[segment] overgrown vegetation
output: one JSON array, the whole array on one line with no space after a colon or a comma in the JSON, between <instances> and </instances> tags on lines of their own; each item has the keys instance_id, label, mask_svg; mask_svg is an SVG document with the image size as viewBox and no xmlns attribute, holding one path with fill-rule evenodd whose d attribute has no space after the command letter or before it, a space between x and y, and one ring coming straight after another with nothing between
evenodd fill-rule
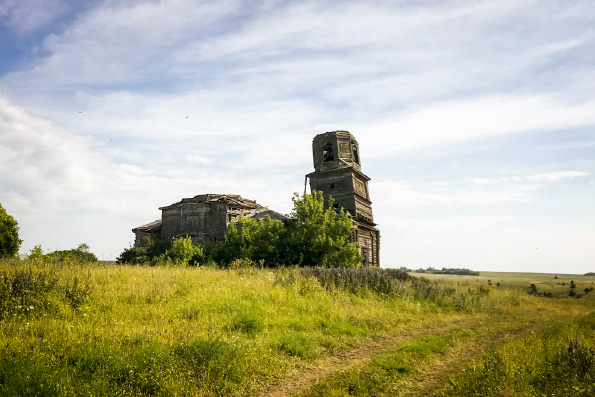
<instances>
[{"instance_id":1,"label":"overgrown vegetation","mask_svg":"<svg viewBox=\"0 0 595 397\"><path fill-rule=\"evenodd\" d=\"M31 261L35 261L39 262L44 261L58 263L91 263L98 262L98 258L90 251L90 247L86 244L82 243L77 248L68 250L60 250L49 252L44 254L40 245L36 245L27 256L27 259Z\"/></svg>"},{"instance_id":2,"label":"overgrown vegetation","mask_svg":"<svg viewBox=\"0 0 595 397\"><path fill-rule=\"evenodd\" d=\"M402 270L373 268L338 268L306 267L300 270L301 277L315 277L322 286L328 289L339 289L358 294L369 292L373 292L389 297L400 297L411 296L420 299L435 301L445 297L454 295L455 289L448 287L441 287L425 278L411 276Z\"/></svg>"},{"instance_id":3,"label":"overgrown vegetation","mask_svg":"<svg viewBox=\"0 0 595 397\"><path fill-rule=\"evenodd\" d=\"M450 379L451 385L443 390L441 394L445 396L510 395L554 396L586 396L595 394L595 315L593 313L573 324L566 326L557 326L548 328L543 331L501 346L494 350L481 356L474 365L461 374Z\"/></svg>"},{"instance_id":4,"label":"overgrown vegetation","mask_svg":"<svg viewBox=\"0 0 595 397\"><path fill-rule=\"evenodd\" d=\"M225 267L236 266L240 263L249 266L257 265L271 267L294 265L305 266L337 266L352 267L359 266L360 262L357 245L349 241L354 228L349 213L342 210L337 211L333 210L333 199L329 198L326 208L322 192L315 191L312 195L305 195L301 197L296 194L293 198L294 209L291 214L291 219L286 225L281 221L272 219L256 220L242 217L237 224L232 223L225 235L225 242L196 248L198 250L190 255L191 248L187 246L181 252L176 247L191 243L190 236L175 240L171 245L167 242L149 240L145 247L133 247L125 249L117 260L118 263L139 264L162 264L195 265L199 263L216 262Z\"/></svg>"}]
</instances>

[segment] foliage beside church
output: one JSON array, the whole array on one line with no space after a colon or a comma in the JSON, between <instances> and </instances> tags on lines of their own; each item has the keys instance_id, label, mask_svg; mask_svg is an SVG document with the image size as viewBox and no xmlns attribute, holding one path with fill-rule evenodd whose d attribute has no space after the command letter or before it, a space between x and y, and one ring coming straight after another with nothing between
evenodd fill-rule
<instances>
[{"instance_id":1,"label":"foliage beside church","mask_svg":"<svg viewBox=\"0 0 595 397\"><path fill-rule=\"evenodd\" d=\"M215 242L201 246L193 245L189 236L179 238L170 243L151 238L144 246L125 249L118 259L118 263L151 264L197 265L212 261L227 266L234 263L251 264L258 264L269 267L283 265L318 266L357 266L361 263L356 243L350 242L353 231L353 225L350 215L343 210L335 211L332 206L326 207L322 192L315 192L311 195L293 196L294 207L290 220L286 222L268 217L260 220L245 217L230 225L225 235L224 242Z\"/></svg>"}]
</instances>

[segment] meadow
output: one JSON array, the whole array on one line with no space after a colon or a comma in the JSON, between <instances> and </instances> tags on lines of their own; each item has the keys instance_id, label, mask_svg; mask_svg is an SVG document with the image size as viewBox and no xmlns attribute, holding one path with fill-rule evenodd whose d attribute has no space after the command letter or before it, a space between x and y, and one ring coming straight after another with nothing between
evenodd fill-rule
<instances>
[{"instance_id":1,"label":"meadow","mask_svg":"<svg viewBox=\"0 0 595 397\"><path fill-rule=\"evenodd\" d=\"M212 267L160 267L101 264L51 263L40 261L1 261L0 266L0 395L64 396L69 395L247 396L262 395L473 395L480 379L492 378L492 395L538 392L544 388L523 389L519 384L532 384L531 375L518 376L512 385L501 381L517 374L542 372L547 380L560 375L544 370L566 362L581 379L595 375L589 364L595 347L593 311L595 306L588 293L580 298L546 298L529 294L529 285L538 283L538 290L550 282L548 276L506 276L500 273L463 276L418 277L397 270L294 268L268 269L253 268L223 269ZM592 386L573 379L555 383L560 396L572 389L578 395L595 391ZM579 288L588 288L594 277L569 275ZM581 356L559 357L558 352L570 346ZM536 359L513 353L516 348L536 352ZM550 275L555 285L567 277Z\"/></svg>"}]
</instances>

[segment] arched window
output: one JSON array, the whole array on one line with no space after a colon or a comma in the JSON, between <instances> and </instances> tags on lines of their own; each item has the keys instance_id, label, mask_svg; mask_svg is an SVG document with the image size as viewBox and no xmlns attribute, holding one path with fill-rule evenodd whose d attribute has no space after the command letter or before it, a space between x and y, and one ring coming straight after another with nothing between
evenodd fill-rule
<instances>
[{"instance_id":1,"label":"arched window","mask_svg":"<svg viewBox=\"0 0 595 397\"><path fill-rule=\"evenodd\" d=\"M325 162L334 161L334 157L333 146L331 143L328 143L324 146L323 151L323 161Z\"/></svg>"}]
</instances>

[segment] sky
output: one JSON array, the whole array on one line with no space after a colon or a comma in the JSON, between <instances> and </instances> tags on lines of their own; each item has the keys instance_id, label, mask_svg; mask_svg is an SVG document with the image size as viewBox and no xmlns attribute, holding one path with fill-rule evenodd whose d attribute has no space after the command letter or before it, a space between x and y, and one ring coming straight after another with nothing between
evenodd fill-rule
<instances>
[{"instance_id":1,"label":"sky","mask_svg":"<svg viewBox=\"0 0 595 397\"><path fill-rule=\"evenodd\" d=\"M476 270L575 273L595 272L595 2L559 0L324 1L228 0L0 0L0 204L19 222L23 255L39 244L45 251L74 248L84 242L103 260L113 260L135 240L131 229L160 218L160 207L203 193L238 194L283 213L291 212L293 192L303 192L304 175L313 171L311 142L316 133L348 129L359 141L362 171L371 178L369 186L374 216L381 233L381 267L462 267Z\"/></svg>"}]
</instances>

